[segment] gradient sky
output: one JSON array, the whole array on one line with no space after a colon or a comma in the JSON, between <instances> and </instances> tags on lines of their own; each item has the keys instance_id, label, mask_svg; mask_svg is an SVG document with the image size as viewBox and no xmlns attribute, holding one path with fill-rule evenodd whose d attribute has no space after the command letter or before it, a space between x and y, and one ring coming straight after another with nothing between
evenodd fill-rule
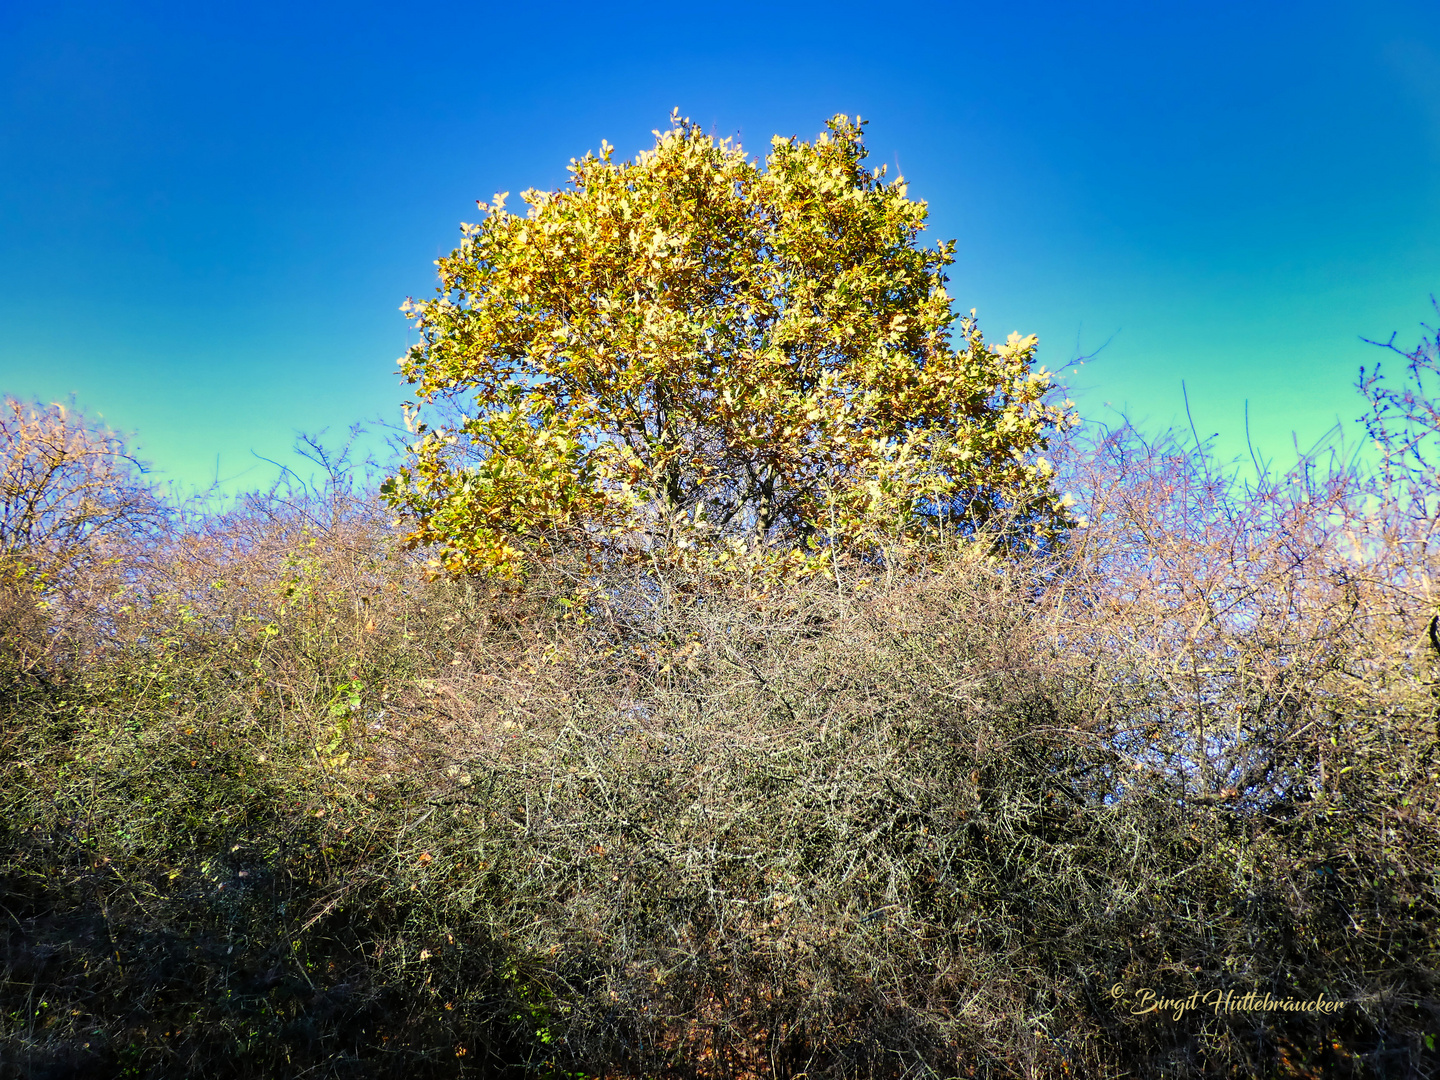
<instances>
[{"instance_id":1,"label":"gradient sky","mask_svg":"<svg viewBox=\"0 0 1440 1080\"><path fill-rule=\"evenodd\" d=\"M930 205L932 237L959 239L951 292L996 342L1013 330L1041 335L1041 360L1053 369L1106 345L1070 382L1085 414L1106 419L1108 402L1152 428L1184 422L1182 379L1201 433L1220 432L1223 453L1243 453L1246 401L1254 444L1275 460L1363 411L1353 388L1358 367L1379 357L1361 337L1416 341L1440 278L1440 3L894 4L593 4L159 3L0 3L0 392L51 399L70 394L116 427L137 432L142 454L183 485L261 486L271 479L298 431L339 433L359 418L396 419L405 392L394 372L407 341L401 301L433 292L434 259L455 246L477 198L563 184L567 162L608 138L625 157L650 145L672 108L760 153L774 133L812 138L837 111L865 117L872 165L888 161Z\"/></svg>"}]
</instances>

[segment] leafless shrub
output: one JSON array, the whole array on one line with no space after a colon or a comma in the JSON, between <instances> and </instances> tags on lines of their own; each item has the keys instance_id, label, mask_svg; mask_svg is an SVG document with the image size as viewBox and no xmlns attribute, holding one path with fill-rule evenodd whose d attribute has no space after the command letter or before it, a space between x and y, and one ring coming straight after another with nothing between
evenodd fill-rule
<instances>
[{"instance_id":1,"label":"leafless shrub","mask_svg":"<svg viewBox=\"0 0 1440 1080\"><path fill-rule=\"evenodd\" d=\"M65 651L49 624L48 612L78 590L103 591L122 573L114 549L149 540L164 523L165 510L145 476L145 467L129 451L123 438L86 417L72 405L28 403L6 396L0 404L0 639L6 643L5 669L43 680L57 650Z\"/></svg>"},{"instance_id":2,"label":"leafless shrub","mask_svg":"<svg viewBox=\"0 0 1440 1080\"><path fill-rule=\"evenodd\" d=\"M145 468L128 451L122 438L89 420L72 405L28 403L6 396L0 409L0 557L35 555L61 562L74 558L99 539L151 527L160 508L143 476Z\"/></svg>"}]
</instances>

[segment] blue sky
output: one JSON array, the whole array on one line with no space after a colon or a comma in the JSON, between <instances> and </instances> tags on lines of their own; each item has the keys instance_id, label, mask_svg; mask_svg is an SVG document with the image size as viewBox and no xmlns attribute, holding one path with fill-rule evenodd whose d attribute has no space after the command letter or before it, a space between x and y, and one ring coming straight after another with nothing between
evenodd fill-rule
<instances>
[{"instance_id":1,"label":"blue sky","mask_svg":"<svg viewBox=\"0 0 1440 1080\"><path fill-rule=\"evenodd\" d=\"M264 485L276 472L254 454L285 461L295 434L396 414L405 393L394 372L407 341L401 301L433 292L433 260L458 242L458 225L495 192L561 186L567 161L607 139L626 157L649 145L673 108L761 153L773 133L813 137L837 111L867 118L872 163L889 162L930 205L933 237L959 239L951 291L993 340L1034 331L1051 369L1109 343L1071 382L1084 413L1105 419L1107 401L1152 428L1183 421L1182 379L1201 433L1220 432L1222 452L1243 453L1246 401L1254 443L1275 460L1362 411L1352 386L1359 366L1379 356L1361 337L1416 339L1440 281L1440 6L1433 3L766 5L548 4L77 3L0 5L0 390L21 396L68 396L138 436L144 456L186 486L219 477L233 488Z\"/></svg>"}]
</instances>

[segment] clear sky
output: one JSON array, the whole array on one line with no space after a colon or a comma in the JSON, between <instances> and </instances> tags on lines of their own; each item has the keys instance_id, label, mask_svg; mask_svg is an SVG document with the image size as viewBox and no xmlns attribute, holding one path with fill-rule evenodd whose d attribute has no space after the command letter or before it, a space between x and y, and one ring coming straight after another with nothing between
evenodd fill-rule
<instances>
[{"instance_id":1,"label":"clear sky","mask_svg":"<svg viewBox=\"0 0 1440 1080\"><path fill-rule=\"evenodd\" d=\"M434 258L455 246L478 198L562 185L568 160L608 139L625 157L650 145L672 108L760 153L774 133L812 138L837 111L866 118L872 163L889 162L930 205L933 237L959 239L951 292L994 341L1015 330L1040 334L1042 361L1053 369L1109 343L1072 381L1083 412L1103 418L1107 401L1154 428L1183 420L1182 379L1201 433L1220 432L1226 453L1243 452L1246 401L1254 443L1274 459L1362 411L1352 386L1359 366L1379 356L1361 337L1416 339L1440 278L1440 4L1423 2L895 4L568 4L188 3L0 2L0 392L53 399L71 393L114 426L137 432L144 456L188 486L218 476L233 488L263 485L276 471L252 455L285 460L297 430L338 432L363 417L393 419L405 394L394 371L407 342L401 301L433 292Z\"/></svg>"}]
</instances>

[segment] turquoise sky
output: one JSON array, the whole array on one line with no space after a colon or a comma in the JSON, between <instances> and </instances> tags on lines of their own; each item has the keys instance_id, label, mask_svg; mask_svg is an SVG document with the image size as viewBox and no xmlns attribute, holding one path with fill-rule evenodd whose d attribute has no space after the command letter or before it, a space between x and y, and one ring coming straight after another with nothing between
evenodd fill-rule
<instances>
[{"instance_id":1,"label":"turquoise sky","mask_svg":"<svg viewBox=\"0 0 1440 1080\"><path fill-rule=\"evenodd\" d=\"M254 454L285 461L297 430L341 432L359 418L395 419L404 393L394 372L407 341L401 301L432 292L433 260L458 242L458 223L495 192L562 185L567 161L608 139L626 156L649 145L673 107L759 153L774 133L812 137L835 112L865 116L872 163L889 162L931 206L933 237L959 239L951 291L993 340L1034 331L1050 368L1106 346L1072 381L1084 412L1105 419L1107 401L1152 428L1183 421L1182 379L1201 433L1220 432L1223 453L1243 453L1245 402L1256 447L1277 460L1362 411L1353 387L1358 368L1379 356L1361 337L1416 340L1440 276L1440 3L1362 3L590 5L61 3L0 6L0 390L20 396L76 396L113 425L138 432L143 454L183 485L263 486L276 472Z\"/></svg>"}]
</instances>

